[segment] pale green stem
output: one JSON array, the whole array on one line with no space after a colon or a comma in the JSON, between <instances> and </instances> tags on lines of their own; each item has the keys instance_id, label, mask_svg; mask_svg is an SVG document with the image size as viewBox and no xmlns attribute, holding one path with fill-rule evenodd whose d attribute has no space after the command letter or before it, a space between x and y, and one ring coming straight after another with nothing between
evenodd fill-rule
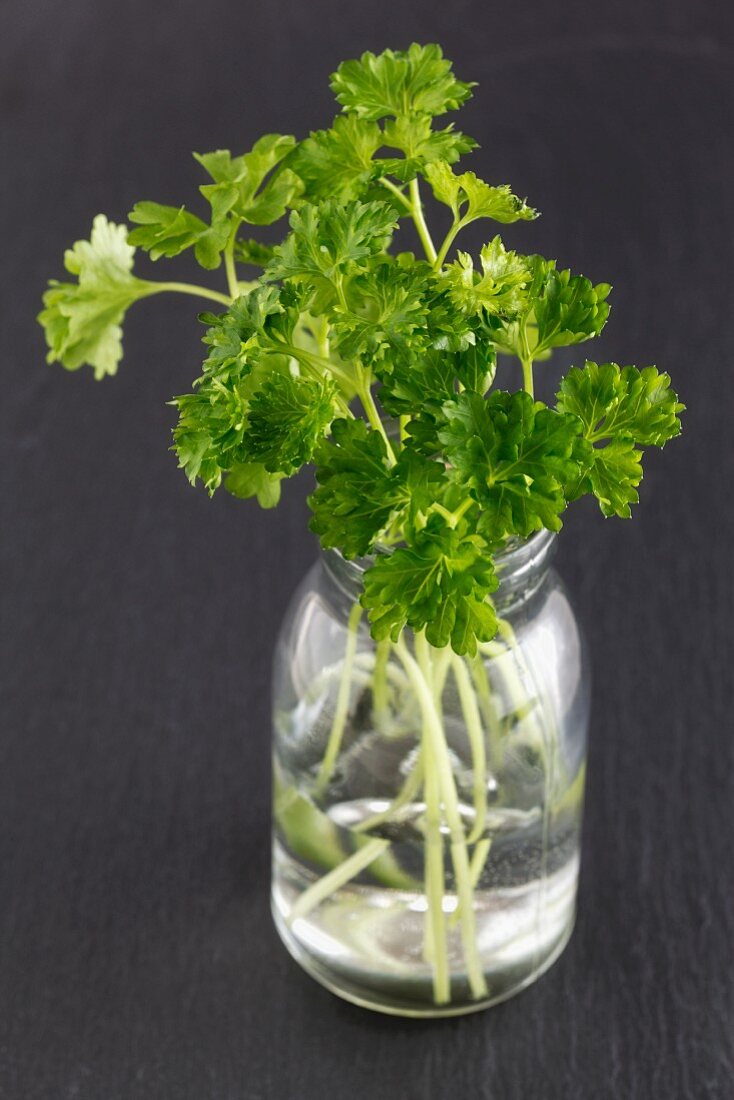
<instances>
[{"instance_id":1,"label":"pale green stem","mask_svg":"<svg viewBox=\"0 0 734 1100\"><path fill-rule=\"evenodd\" d=\"M457 686L472 756L473 788L473 797L475 813L474 825L467 838L467 844L475 843L483 834L486 822L487 804L487 778L485 741L477 702L465 664L460 657L454 655L452 661L452 670Z\"/></svg>"},{"instance_id":2,"label":"pale green stem","mask_svg":"<svg viewBox=\"0 0 734 1100\"><path fill-rule=\"evenodd\" d=\"M348 714L354 657L356 651L359 625L362 614L362 606L356 602L349 614L346 645L334 716L326 750L316 780L315 789L317 794L323 792L331 777L335 763L339 753Z\"/></svg>"},{"instance_id":3,"label":"pale green stem","mask_svg":"<svg viewBox=\"0 0 734 1100\"><path fill-rule=\"evenodd\" d=\"M389 710L389 694L387 672L391 647L390 639L385 639L376 643L375 654L375 659L372 688L373 694L373 711L376 726L381 729L386 726Z\"/></svg>"},{"instance_id":4,"label":"pale green stem","mask_svg":"<svg viewBox=\"0 0 734 1100\"><path fill-rule=\"evenodd\" d=\"M233 299L237 298L240 293L239 282L234 257L234 250L236 234L240 224L240 220L234 217L231 233L224 250L224 262L227 281L229 292Z\"/></svg>"},{"instance_id":5,"label":"pale green stem","mask_svg":"<svg viewBox=\"0 0 734 1100\"><path fill-rule=\"evenodd\" d=\"M470 661L470 671L488 735L489 763L492 773L496 776L501 768L502 760L501 732L492 696L492 692L486 667L480 652Z\"/></svg>"},{"instance_id":6,"label":"pale green stem","mask_svg":"<svg viewBox=\"0 0 734 1100\"><path fill-rule=\"evenodd\" d=\"M424 854L426 899L427 905L424 938L424 956L432 967L434 1002L440 1005L450 1001L450 981L446 935L446 918L443 907L445 890L444 845L441 827L440 785L437 770L437 763L430 744L430 734L427 729L428 723L424 721L423 750L425 761L425 850Z\"/></svg>"},{"instance_id":7,"label":"pale green stem","mask_svg":"<svg viewBox=\"0 0 734 1100\"><path fill-rule=\"evenodd\" d=\"M292 924L298 919L304 917L323 901L368 867L372 863L389 847L389 841L379 838L372 838L349 857L315 882L301 894L291 910L288 923Z\"/></svg>"},{"instance_id":8,"label":"pale green stem","mask_svg":"<svg viewBox=\"0 0 734 1100\"><path fill-rule=\"evenodd\" d=\"M436 260L436 250L434 245L424 217L417 176L410 183L411 208L413 220L428 260L432 265Z\"/></svg>"},{"instance_id":9,"label":"pale green stem","mask_svg":"<svg viewBox=\"0 0 734 1100\"><path fill-rule=\"evenodd\" d=\"M409 652L402 637L395 647L410 679L424 715L425 747L434 762L446 819L450 834L452 858L461 913L461 935L468 980L474 999L486 996L487 988L478 953L469 862L450 757L442 725L437 715L433 695L419 665ZM416 635L416 650L428 656L428 644L423 635Z\"/></svg>"},{"instance_id":10,"label":"pale green stem","mask_svg":"<svg viewBox=\"0 0 734 1100\"><path fill-rule=\"evenodd\" d=\"M398 198L398 199L407 211L412 214L413 210L413 206L402 190L386 177L381 177L379 181L386 189L390 190L393 195Z\"/></svg>"},{"instance_id":11,"label":"pale green stem","mask_svg":"<svg viewBox=\"0 0 734 1100\"><path fill-rule=\"evenodd\" d=\"M149 282L150 289L148 293L153 294L167 291L185 294L210 300L229 306L232 303L230 297L208 288L193 284L178 282L161 282L163 283Z\"/></svg>"},{"instance_id":12,"label":"pale green stem","mask_svg":"<svg viewBox=\"0 0 734 1100\"><path fill-rule=\"evenodd\" d=\"M366 832L392 819L404 806L409 805L419 792L424 773L422 754L420 752L414 765L397 795L385 809L366 818L351 826L353 832Z\"/></svg>"},{"instance_id":13,"label":"pale green stem","mask_svg":"<svg viewBox=\"0 0 734 1100\"><path fill-rule=\"evenodd\" d=\"M362 372L358 383L357 390L369 422L372 428L380 433L385 443L388 465L393 466L397 464L392 444L386 432L375 403L371 391L369 373Z\"/></svg>"},{"instance_id":14,"label":"pale green stem","mask_svg":"<svg viewBox=\"0 0 734 1100\"><path fill-rule=\"evenodd\" d=\"M440 271L449 249L458 233L465 223L460 219L455 218L439 250L433 265L435 271Z\"/></svg>"},{"instance_id":15,"label":"pale green stem","mask_svg":"<svg viewBox=\"0 0 734 1100\"><path fill-rule=\"evenodd\" d=\"M486 837L479 841L475 847L472 856L470 868L470 872L472 887L476 888L489 855L492 843L492 838Z\"/></svg>"},{"instance_id":16,"label":"pale green stem","mask_svg":"<svg viewBox=\"0 0 734 1100\"><path fill-rule=\"evenodd\" d=\"M532 397L534 396L533 363L533 358L530 352L525 325L523 322L521 329L521 342L522 354L520 357L522 367L524 388L527 393Z\"/></svg>"}]
</instances>

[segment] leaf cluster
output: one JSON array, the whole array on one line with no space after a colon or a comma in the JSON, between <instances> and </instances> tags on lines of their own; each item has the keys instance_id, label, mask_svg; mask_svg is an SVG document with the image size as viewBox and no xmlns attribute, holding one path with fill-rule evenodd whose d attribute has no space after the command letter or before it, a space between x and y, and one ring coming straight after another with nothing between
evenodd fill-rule
<instances>
[{"instance_id":1,"label":"leaf cluster","mask_svg":"<svg viewBox=\"0 0 734 1100\"><path fill-rule=\"evenodd\" d=\"M443 119L467 100L473 86L457 78L438 45L412 46L342 63L330 81L341 111L330 126L301 139L267 134L240 156L221 150L194 156L209 180L200 186L201 211L149 201L137 203L130 214L133 231L97 216L89 241L78 241L64 256L71 281L49 283L41 316L51 360L73 370L87 362L98 377L115 372L121 355L121 326L127 310L138 299L167 290L200 295L225 307L202 315L206 351L201 372L190 391L175 398L174 450L189 480L273 507L279 501L282 481L313 461L317 485L310 498L311 526L323 545L367 562L363 599L375 638L398 638L404 628L425 632L430 644L470 654L498 628L491 594L497 586L496 555L509 540L560 529L565 508L583 494L595 496L604 515L628 517L638 496L644 446L659 447L679 433L682 407L663 372L589 361L568 371L551 406L534 399L534 372L554 351L596 338L608 320L610 285L558 267L554 260L507 249L495 227L536 218L538 213L505 184L491 184L454 166L476 143ZM204 269L225 268L227 290L139 279L131 271L136 246L158 261L190 250ZM465 226L485 219L493 225L477 257L455 247ZM445 223L443 241L430 235L420 185L429 187ZM424 257L394 246L406 221L416 228ZM288 217L278 244L266 243L250 233ZM257 279L242 282L237 264L256 268Z\"/></svg>"}]
</instances>

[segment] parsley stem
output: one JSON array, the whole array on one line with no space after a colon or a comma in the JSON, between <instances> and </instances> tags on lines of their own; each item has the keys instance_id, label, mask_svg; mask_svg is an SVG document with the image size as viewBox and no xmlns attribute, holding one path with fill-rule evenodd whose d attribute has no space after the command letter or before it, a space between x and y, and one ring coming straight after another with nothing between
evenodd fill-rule
<instances>
[{"instance_id":1,"label":"parsley stem","mask_svg":"<svg viewBox=\"0 0 734 1100\"><path fill-rule=\"evenodd\" d=\"M371 382L370 374L360 367L357 387L357 391L371 427L382 435L386 448L388 465L392 467L397 463L391 442L387 435L372 395L370 386Z\"/></svg>"},{"instance_id":2,"label":"parsley stem","mask_svg":"<svg viewBox=\"0 0 734 1100\"><path fill-rule=\"evenodd\" d=\"M379 181L383 186L390 190L401 203L412 216L413 208L412 204L404 194L402 190L386 177L381 177Z\"/></svg>"},{"instance_id":3,"label":"parsley stem","mask_svg":"<svg viewBox=\"0 0 734 1100\"><path fill-rule=\"evenodd\" d=\"M442 243L433 265L436 272L440 270L446 257L447 253L458 233L465 223L460 219L455 218L452 225Z\"/></svg>"},{"instance_id":4,"label":"parsley stem","mask_svg":"<svg viewBox=\"0 0 734 1100\"><path fill-rule=\"evenodd\" d=\"M240 219L234 217L231 233L224 250L224 262L229 292L233 300L239 296L240 292L239 284L234 257L234 249L236 236L240 223Z\"/></svg>"},{"instance_id":5,"label":"parsley stem","mask_svg":"<svg viewBox=\"0 0 734 1100\"><path fill-rule=\"evenodd\" d=\"M534 397L534 385L532 365L533 363L533 358L530 351L525 324L523 323L521 327L521 353L520 360L522 367L524 390L532 397Z\"/></svg>"},{"instance_id":6,"label":"parsley stem","mask_svg":"<svg viewBox=\"0 0 734 1100\"><path fill-rule=\"evenodd\" d=\"M298 919L304 917L321 903L371 865L390 845L389 841L379 838L372 838L349 857L324 876L320 878L301 894L291 910L289 921L291 925Z\"/></svg>"},{"instance_id":7,"label":"parsley stem","mask_svg":"<svg viewBox=\"0 0 734 1100\"><path fill-rule=\"evenodd\" d=\"M364 610L358 601L353 606L348 619L346 644L334 715L325 753L317 776L315 788L317 793L323 792L330 779L340 750L349 709L350 691L352 683L352 673L357 644L359 624Z\"/></svg>"},{"instance_id":8,"label":"parsley stem","mask_svg":"<svg viewBox=\"0 0 734 1100\"><path fill-rule=\"evenodd\" d=\"M428 767L428 755L433 760L438 778L439 791L450 835L450 844L459 904L461 908L460 929L468 981L474 1000L487 996L487 988L477 945L470 866L451 760L443 726L437 710L434 695L427 679L427 672L430 667L430 648L424 634L420 633L414 638L420 663L410 654L402 636L395 645L395 651L403 664L414 690L423 714L425 736L424 751L428 753L425 762Z\"/></svg>"},{"instance_id":9,"label":"parsley stem","mask_svg":"<svg viewBox=\"0 0 734 1100\"><path fill-rule=\"evenodd\" d=\"M411 206L412 216L427 258L431 264L435 263L437 256L436 250L426 223L424 216L418 181L416 176L410 183Z\"/></svg>"},{"instance_id":10,"label":"parsley stem","mask_svg":"<svg viewBox=\"0 0 734 1100\"><path fill-rule=\"evenodd\" d=\"M525 391L532 397L534 397L534 384L532 366L532 359L521 358L521 362L523 374L523 382Z\"/></svg>"},{"instance_id":11,"label":"parsley stem","mask_svg":"<svg viewBox=\"0 0 734 1100\"><path fill-rule=\"evenodd\" d=\"M150 294L168 291L187 294L215 301L228 306L231 304L231 299L226 295L202 286L179 282L168 282L162 283L150 282Z\"/></svg>"}]
</instances>

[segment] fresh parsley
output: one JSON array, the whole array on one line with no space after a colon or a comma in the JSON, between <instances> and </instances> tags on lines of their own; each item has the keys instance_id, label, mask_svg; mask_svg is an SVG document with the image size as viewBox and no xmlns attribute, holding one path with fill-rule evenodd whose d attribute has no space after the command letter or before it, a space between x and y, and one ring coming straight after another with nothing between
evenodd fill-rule
<instances>
[{"instance_id":1,"label":"fresh parsley","mask_svg":"<svg viewBox=\"0 0 734 1100\"><path fill-rule=\"evenodd\" d=\"M284 480L312 461L316 470L311 526L324 545L351 557L373 557L366 567L363 600L375 639L398 639L404 627L423 632L432 645L470 654L498 628L491 595L497 584L493 557L508 539L560 528L566 505L584 494L595 495L605 516L630 516L642 475L643 447L659 447L679 433L681 405L666 373L587 361L563 377L554 407L534 398L534 370L556 349L587 341L600 333L608 318L610 286L558 268L553 260L507 250L495 226L534 219L538 212L504 184L491 184L453 166L477 144L443 119L470 97L472 85L457 78L438 45L415 45L342 63L330 81L341 111L330 125L301 139L270 133L241 155L219 150L194 156L209 180L200 186L200 213L177 203L137 202L129 216L133 230L96 216L89 240L78 241L64 256L71 281L50 282L40 316L51 360L73 371L88 363L98 378L115 373L122 355L122 323L135 301L165 291L196 296L220 307L203 315L207 353L192 391L175 398L174 450L189 480L274 507ZM172 258L189 249L207 272L224 266L225 288L140 279L132 273L136 247L155 260ZM487 241L477 258L454 246L467 224L489 221ZM434 240L423 206L422 183L451 219L447 230ZM282 222L283 235L275 247L250 236L252 228ZM400 250L405 222L416 230L423 256ZM497 353L517 359L521 371L497 364ZM254 269L245 283L237 264Z\"/></svg>"}]
</instances>

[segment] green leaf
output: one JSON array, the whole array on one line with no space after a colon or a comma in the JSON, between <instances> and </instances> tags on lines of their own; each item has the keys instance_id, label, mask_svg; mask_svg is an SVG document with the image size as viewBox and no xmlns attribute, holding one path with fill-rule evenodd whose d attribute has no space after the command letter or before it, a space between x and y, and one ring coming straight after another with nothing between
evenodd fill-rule
<instances>
[{"instance_id":1,"label":"green leaf","mask_svg":"<svg viewBox=\"0 0 734 1100\"><path fill-rule=\"evenodd\" d=\"M455 394L455 361L450 353L428 348L423 355L413 358L398 358L389 365L390 369L381 374L382 384L380 391L380 400L385 409L394 416L411 415L419 419L421 414L432 409L440 409L444 402Z\"/></svg>"},{"instance_id":2,"label":"green leaf","mask_svg":"<svg viewBox=\"0 0 734 1100\"><path fill-rule=\"evenodd\" d=\"M425 174L434 161L442 161L451 164L476 147L476 142L468 136L454 130L452 123L442 130L433 130L430 117L420 115L387 120L384 129L384 145L401 150L405 159L384 157L377 162L383 175L394 175L403 182L407 182L420 172Z\"/></svg>"},{"instance_id":3,"label":"green leaf","mask_svg":"<svg viewBox=\"0 0 734 1100\"><path fill-rule=\"evenodd\" d=\"M282 474L272 474L260 463L238 463L226 474L225 487L232 495L242 499L248 499L255 496L260 506L264 509L271 509L277 506L280 499Z\"/></svg>"},{"instance_id":4,"label":"green leaf","mask_svg":"<svg viewBox=\"0 0 734 1100\"><path fill-rule=\"evenodd\" d=\"M296 377L285 373L272 375L255 391L250 403L245 442L247 456L252 461L260 462L268 472L290 475L311 459L318 443L334 417L335 386L330 381Z\"/></svg>"},{"instance_id":5,"label":"green leaf","mask_svg":"<svg viewBox=\"0 0 734 1100\"><path fill-rule=\"evenodd\" d=\"M375 174L374 155L383 143L383 137L378 125L351 115L341 115L336 118L331 129L314 132L300 144L288 162L296 173L304 180L309 201L318 200L331 197L346 201L362 197L366 186Z\"/></svg>"},{"instance_id":6,"label":"green leaf","mask_svg":"<svg viewBox=\"0 0 734 1100\"><path fill-rule=\"evenodd\" d=\"M155 285L132 276L134 249L128 242L126 226L113 224L102 214L95 216L90 239L77 241L64 255L65 269L77 277L77 282L70 283L51 280L43 298L45 308L37 317L43 327L49 349L47 362L60 362L66 369L75 370L85 364L92 366L97 379L116 373L122 354L122 323L127 309L135 301L155 292Z\"/></svg>"},{"instance_id":7,"label":"green leaf","mask_svg":"<svg viewBox=\"0 0 734 1100\"><path fill-rule=\"evenodd\" d=\"M428 641L437 648L451 644L457 653L474 655L477 641L488 641L497 630L497 618L488 595L498 586L495 572L485 542L460 527L453 529L435 514L423 530L417 533L411 546L398 548L388 555L378 557L376 563L365 572L362 602L368 611L374 637L379 640L389 637L396 641L405 625L416 631L425 630Z\"/></svg>"},{"instance_id":8,"label":"green leaf","mask_svg":"<svg viewBox=\"0 0 734 1100\"><path fill-rule=\"evenodd\" d=\"M319 206L308 205L301 211L293 211L290 218L291 232L285 242L276 248L273 260L268 269L268 275L277 278L289 278L303 276L320 276L332 280L366 258L384 250L396 225L394 213L389 204L377 202L363 203L358 201L342 204L334 200L328 200Z\"/></svg>"},{"instance_id":9,"label":"green leaf","mask_svg":"<svg viewBox=\"0 0 734 1100\"><path fill-rule=\"evenodd\" d=\"M575 453L579 424L575 418L547 408L524 392L510 393L495 391L486 399L469 392L461 394L443 406L447 425L438 433L455 478L484 508L480 523L481 533L495 543L511 535L526 537L543 527L558 531L561 526L560 516L566 505L563 486L578 477L578 462Z\"/></svg>"},{"instance_id":10,"label":"green leaf","mask_svg":"<svg viewBox=\"0 0 734 1100\"><path fill-rule=\"evenodd\" d=\"M239 239L235 241L234 250L234 258L240 262L261 268L265 268L272 258L274 250L273 246L251 239Z\"/></svg>"},{"instance_id":11,"label":"green leaf","mask_svg":"<svg viewBox=\"0 0 734 1100\"><path fill-rule=\"evenodd\" d=\"M244 361L248 351L261 336L277 334L288 336L296 319L292 312L284 307L279 289L273 285L255 286L252 291L239 297L222 314L203 313L199 318L210 325L202 341L211 348L204 364L205 369L226 370Z\"/></svg>"},{"instance_id":12,"label":"green leaf","mask_svg":"<svg viewBox=\"0 0 734 1100\"><path fill-rule=\"evenodd\" d=\"M231 212L234 216L251 224L268 225L279 219L302 191L302 183L296 174L287 168L278 171L265 183L265 178L295 147L295 139L290 136L271 134L260 138L249 152L233 158L227 149L204 154L193 154L215 183L202 186L200 190L212 207L214 224Z\"/></svg>"},{"instance_id":13,"label":"green leaf","mask_svg":"<svg viewBox=\"0 0 734 1100\"><path fill-rule=\"evenodd\" d=\"M584 438L589 444L582 478L573 491L574 496L590 491L596 495L604 516L630 517L630 505L638 502L637 488L642 477L641 452L635 449L639 445L662 446L681 432L679 414L684 408L671 388L669 376L650 366L641 371L631 365L621 368L612 362L601 365L588 361L583 368L572 368L563 380L557 396L559 410L578 417L582 425Z\"/></svg>"},{"instance_id":14,"label":"green leaf","mask_svg":"<svg viewBox=\"0 0 734 1100\"><path fill-rule=\"evenodd\" d=\"M531 350L535 356L553 347L569 346L597 336L605 325L610 308L606 300L611 290L610 284L601 283L595 286L585 276L573 275L569 270L557 271L554 261L547 261L539 257L530 257L533 279L529 294L532 310L532 318L536 327L535 340Z\"/></svg>"},{"instance_id":15,"label":"green leaf","mask_svg":"<svg viewBox=\"0 0 734 1100\"><path fill-rule=\"evenodd\" d=\"M361 118L372 120L418 114L437 116L457 108L470 97L472 85L457 80L453 74L451 61L444 59L439 45L422 46L413 43L407 51L386 50L378 56L366 51L360 59L343 62L331 79L331 87L338 101L346 111L354 112Z\"/></svg>"},{"instance_id":16,"label":"green leaf","mask_svg":"<svg viewBox=\"0 0 734 1100\"><path fill-rule=\"evenodd\" d=\"M148 251L152 259L156 260L163 256L172 257L193 246L198 261L205 269L215 269L221 264L221 253L227 242L229 230L226 221L220 221L210 226L184 208L167 206L154 202L144 201L136 204L127 217L138 226L128 236L129 243Z\"/></svg>"},{"instance_id":17,"label":"green leaf","mask_svg":"<svg viewBox=\"0 0 734 1100\"><path fill-rule=\"evenodd\" d=\"M681 425L678 415L684 408L671 388L669 374L659 372L654 366L639 370L633 366L620 367L613 363L599 365L588 360L583 368L571 368L562 381L558 394L558 408L578 416L583 421L585 437L593 442L622 435L641 445L660 446L680 433Z\"/></svg>"},{"instance_id":18,"label":"green leaf","mask_svg":"<svg viewBox=\"0 0 734 1100\"><path fill-rule=\"evenodd\" d=\"M486 313L492 315L514 315L522 309L526 301L524 288L530 281L531 276L523 260L513 252L505 250L501 240L498 236L481 249L482 274L475 271L471 256L459 251L457 261L448 265L439 276L455 309L468 316Z\"/></svg>"},{"instance_id":19,"label":"green leaf","mask_svg":"<svg viewBox=\"0 0 734 1100\"><path fill-rule=\"evenodd\" d=\"M411 348L425 346L427 332L425 327L427 308L423 300L425 277L420 271L420 264L407 269L390 257L377 263L350 280L347 295L349 311L345 312L337 306L332 319L335 346L343 358L349 359L357 357L371 364L387 359L389 364L409 353Z\"/></svg>"},{"instance_id":20,"label":"green leaf","mask_svg":"<svg viewBox=\"0 0 734 1100\"><path fill-rule=\"evenodd\" d=\"M451 208L455 219L465 225L484 216L505 224L523 220L534 220L539 213L514 195L508 185L492 186L479 179L472 171L457 176L446 163L440 160L426 167L425 174L437 199Z\"/></svg>"},{"instance_id":21,"label":"green leaf","mask_svg":"<svg viewBox=\"0 0 734 1100\"><path fill-rule=\"evenodd\" d=\"M630 505L638 503L639 498L637 488L642 478L641 452L636 449L631 439L620 438L612 440L602 448L593 450L593 460L588 473L588 478L590 489L598 499L602 513L607 517L614 515L624 518L630 518L631 512Z\"/></svg>"},{"instance_id":22,"label":"green leaf","mask_svg":"<svg viewBox=\"0 0 734 1100\"><path fill-rule=\"evenodd\" d=\"M275 371L288 371L290 356L279 348L278 341L292 334L297 315L295 310L283 304L283 294L277 287L258 285L249 293L241 296L221 315L206 313L199 316L209 327L203 339L209 350L193 392L175 398L173 404L179 409L179 421L174 431L174 447L182 467L192 484L200 477L211 494L220 486L223 474L242 463L249 463L254 459L247 447L248 415L251 397L264 378L269 378Z\"/></svg>"},{"instance_id":23,"label":"green leaf","mask_svg":"<svg viewBox=\"0 0 734 1100\"><path fill-rule=\"evenodd\" d=\"M316 453L318 487L308 500L313 513L310 529L318 535L324 547L338 547L348 559L370 553L376 539L385 527L399 502L399 484L390 472L384 440L379 432L369 429L363 420L336 419L332 426L331 442L322 442Z\"/></svg>"},{"instance_id":24,"label":"green leaf","mask_svg":"<svg viewBox=\"0 0 734 1100\"><path fill-rule=\"evenodd\" d=\"M269 279L295 279L310 292L309 310L318 315L326 312L340 301L340 292L344 278L356 271L361 263L386 248L396 223L394 210L387 203L377 202L362 203L358 201L342 204L334 200L328 200L319 206L307 205L300 211L293 211L290 219L291 233L276 249L264 276Z\"/></svg>"}]
</instances>

